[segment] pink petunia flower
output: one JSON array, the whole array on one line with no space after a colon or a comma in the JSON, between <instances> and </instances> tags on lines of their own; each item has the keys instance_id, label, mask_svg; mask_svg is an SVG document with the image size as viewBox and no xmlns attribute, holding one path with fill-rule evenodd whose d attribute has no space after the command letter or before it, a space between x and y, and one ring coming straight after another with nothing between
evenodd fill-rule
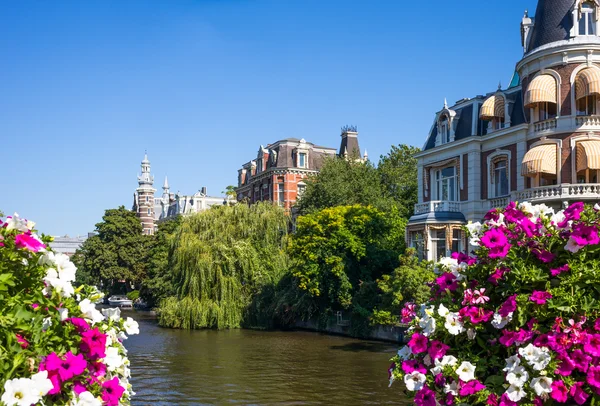
<instances>
[{"instance_id":1,"label":"pink petunia flower","mask_svg":"<svg viewBox=\"0 0 600 406\"><path fill-rule=\"evenodd\" d=\"M431 341L429 349L428 348L428 353L432 360L436 360L442 358L450 348L449 346L439 341L435 340Z\"/></svg>"},{"instance_id":2,"label":"pink petunia flower","mask_svg":"<svg viewBox=\"0 0 600 406\"><path fill-rule=\"evenodd\" d=\"M507 317L509 313L512 313L516 311L517 307L516 299L517 295L512 295L502 304L498 310L498 313L503 317Z\"/></svg>"},{"instance_id":3,"label":"pink petunia flower","mask_svg":"<svg viewBox=\"0 0 600 406\"><path fill-rule=\"evenodd\" d=\"M547 300L552 298L552 296L550 293L543 291L534 291L532 295L530 296L529 300L539 305L543 305L546 304Z\"/></svg>"},{"instance_id":4,"label":"pink petunia flower","mask_svg":"<svg viewBox=\"0 0 600 406\"><path fill-rule=\"evenodd\" d=\"M427 337L419 333L414 333L411 338L411 339L407 344L412 351L413 354L417 354L422 353L427 351L429 341Z\"/></svg>"},{"instance_id":5,"label":"pink petunia flower","mask_svg":"<svg viewBox=\"0 0 600 406\"><path fill-rule=\"evenodd\" d=\"M563 266L556 268L550 270L552 276L556 276L555 277L561 274L562 273L567 272L571 269L570 268L568 264L563 265Z\"/></svg>"},{"instance_id":6,"label":"pink petunia flower","mask_svg":"<svg viewBox=\"0 0 600 406\"><path fill-rule=\"evenodd\" d=\"M422 389L417 392L414 399L414 403L418 406L436 406L435 392L433 391L425 384Z\"/></svg>"},{"instance_id":7,"label":"pink petunia flower","mask_svg":"<svg viewBox=\"0 0 600 406\"><path fill-rule=\"evenodd\" d=\"M75 376L82 374L85 371L87 364L82 354L75 355L70 351L60 358L56 353L51 353L46 357L45 366L48 371L53 372L57 372L61 380L64 381L68 380Z\"/></svg>"},{"instance_id":8,"label":"pink petunia flower","mask_svg":"<svg viewBox=\"0 0 600 406\"><path fill-rule=\"evenodd\" d=\"M459 395L462 396L467 396L472 395L481 391L485 389L486 387L480 381L476 380L472 380L468 382L459 381Z\"/></svg>"},{"instance_id":9,"label":"pink petunia flower","mask_svg":"<svg viewBox=\"0 0 600 406\"><path fill-rule=\"evenodd\" d=\"M597 228L594 226L588 226L584 224L578 224L573 227L571 238L576 244L581 246L592 245L596 245L600 243L600 237Z\"/></svg>"},{"instance_id":10,"label":"pink petunia flower","mask_svg":"<svg viewBox=\"0 0 600 406\"><path fill-rule=\"evenodd\" d=\"M107 406L118 406L121 397L125 390L119 383L119 379L116 377L108 381L105 381L102 385L103 390L102 394L102 398L106 405Z\"/></svg>"},{"instance_id":11,"label":"pink petunia flower","mask_svg":"<svg viewBox=\"0 0 600 406\"><path fill-rule=\"evenodd\" d=\"M600 388L600 366L595 366L591 365L593 366L589 366L589 368L587 371L587 378L586 380L589 385L595 388Z\"/></svg>"},{"instance_id":12,"label":"pink petunia flower","mask_svg":"<svg viewBox=\"0 0 600 406\"><path fill-rule=\"evenodd\" d=\"M569 391L562 380L554 380L551 387L552 387L552 392L550 393L550 397L560 403L565 403L567 400Z\"/></svg>"},{"instance_id":13,"label":"pink petunia flower","mask_svg":"<svg viewBox=\"0 0 600 406\"><path fill-rule=\"evenodd\" d=\"M587 339L584 345L584 348L585 352L593 356L600 356L600 334L588 334Z\"/></svg>"},{"instance_id":14,"label":"pink petunia flower","mask_svg":"<svg viewBox=\"0 0 600 406\"><path fill-rule=\"evenodd\" d=\"M95 328L85 331L81 334L82 338L80 346L82 351L86 353L92 358L103 358L106 356L105 351L107 336L103 333L97 328Z\"/></svg>"},{"instance_id":15,"label":"pink petunia flower","mask_svg":"<svg viewBox=\"0 0 600 406\"><path fill-rule=\"evenodd\" d=\"M28 348L29 344L29 343L23 336L19 334L15 334L16 336L17 341L21 347L23 349L24 349Z\"/></svg>"},{"instance_id":16,"label":"pink petunia flower","mask_svg":"<svg viewBox=\"0 0 600 406\"><path fill-rule=\"evenodd\" d=\"M570 394L578 405L582 405L585 404L589 396L582 388L584 384L584 382L575 382L571 387L569 392Z\"/></svg>"},{"instance_id":17,"label":"pink petunia flower","mask_svg":"<svg viewBox=\"0 0 600 406\"><path fill-rule=\"evenodd\" d=\"M24 234L20 234L15 237L15 244L17 248L26 249L33 252L37 252L47 247L41 242L37 239L26 233Z\"/></svg>"}]
</instances>

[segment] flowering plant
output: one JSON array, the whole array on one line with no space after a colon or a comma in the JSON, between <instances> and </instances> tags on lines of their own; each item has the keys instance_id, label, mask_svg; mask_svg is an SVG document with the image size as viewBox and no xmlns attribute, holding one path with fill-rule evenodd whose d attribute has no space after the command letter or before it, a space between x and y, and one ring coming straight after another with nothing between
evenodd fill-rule
<instances>
[{"instance_id":1,"label":"flowering plant","mask_svg":"<svg viewBox=\"0 0 600 406\"><path fill-rule=\"evenodd\" d=\"M583 203L575 203L559 213L544 205L518 204L512 203L503 209L495 209L486 214L484 223L469 224L470 244L476 247L473 256L456 252L449 258L443 258L437 266L438 277L432 287L432 299L419 307L407 303L402 312L403 319L411 324L409 342L397 354L390 369L390 383L401 379L417 405L428 406L457 404L507 406L513 405L600 404L600 303L597 298L600 291L600 206L585 207Z\"/></svg>"},{"instance_id":2,"label":"flowering plant","mask_svg":"<svg viewBox=\"0 0 600 406\"><path fill-rule=\"evenodd\" d=\"M4 222L0 219L0 405L11 406L51 405L102 406L128 405L133 392L129 383L129 362L122 342L129 335L139 333L138 324L132 319L122 320L119 309L97 310L94 303L103 296L96 288L86 286L74 287L76 268L66 255L54 253L48 246L51 238L37 235L32 222L22 219L16 213Z\"/></svg>"}]
</instances>

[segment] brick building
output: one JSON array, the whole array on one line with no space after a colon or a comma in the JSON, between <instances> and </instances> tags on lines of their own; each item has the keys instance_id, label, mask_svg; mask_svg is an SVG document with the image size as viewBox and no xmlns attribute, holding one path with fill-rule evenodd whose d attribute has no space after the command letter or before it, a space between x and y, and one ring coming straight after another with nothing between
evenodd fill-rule
<instances>
[{"instance_id":1,"label":"brick building","mask_svg":"<svg viewBox=\"0 0 600 406\"><path fill-rule=\"evenodd\" d=\"M479 221L490 208L505 206L511 200L546 204L559 209L572 201L600 201L600 6L600 1L562 0L539 0L535 18L530 18L526 12L521 24L523 57L517 64L513 79L506 89L500 88L486 95L463 99L450 106L446 103L437 115L422 151L418 156L419 200L407 230L407 241L426 259L436 259L453 251L466 250L466 241L460 227L470 221Z\"/></svg>"},{"instance_id":2,"label":"brick building","mask_svg":"<svg viewBox=\"0 0 600 406\"><path fill-rule=\"evenodd\" d=\"M238 186L236 190L238 201L246 201L253 203L260 201L268 201L275 202L289 211L306 187L304 180L310 175L318 173L325 158L337 155L360 160L367 160L367 154L362 159L358 139L358 133L355 127L342 127L340 149L318 146L303 139L287 138L259 148L256 159L246 162L238 172Z\"/></svg>"}]
</instances>

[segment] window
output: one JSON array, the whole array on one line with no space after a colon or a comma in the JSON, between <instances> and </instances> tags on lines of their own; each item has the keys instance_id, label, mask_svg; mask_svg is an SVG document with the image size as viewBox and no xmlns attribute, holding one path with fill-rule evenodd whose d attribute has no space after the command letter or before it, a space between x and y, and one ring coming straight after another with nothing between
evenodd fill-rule
<instances>
[{"instance_id":1,"label":"window","mask_svg":"<svg viewBox=\"0 0 600 406\"><path fill-rule=\"evenodd\" d=\"M494 197L505 196L509 194L509 188L508 165L508 161L505 159L501 159L503 160L498 161L493 164L493 173L494 193Z\"/></svg>"},{"instance_id":2,"label":"window","mask_svg":"<svg viewBox=\"0 0 600 406\"><path fill-rule=\"evenodd\" d=\"M149 196L146 196L146 202L149 202Z\"/></svg>"},{"instance_id":3,"label":"window","mask_svg":"<svg viewBox=\"0 0 600 406\"><path fill-rule=\"evenodd\" d=\"M590 95L590 96L579 98L576 103L577 105L577 115L582 116L596 115L597 95Z\"/></svg>"},{"instance_id":4,"label":"window","mask_svg":"<svg viewBox=\"0 0 600 406\"><path fill-rule=\"evenodd\" d=\"M418 231L414 232L410 232L409 237L409 246L416 250L417 257L420 261L424 259L424 239L422 231Z\"/></svg>"},{"instance_id":5,"label":"window","mask_svg":"<svg viewBox=\"0 0 600 406\"><path fill-rule=\"evenodd\" d=\"M537 120L535 121L543 121L556 117L557 113L557 105L554 103L543 102L538 104L537 115Z\"/></svg>"},{"instance_id":6,"label":"window","mask_svg":"<svg viewBox=\"0 0 600 406\"><path fill-rule=\"evenodd\" d=\"M259 159L261 160L258 160L258 173L259 173L264 171L263 166L263 159Z\"/></svg>"},{"instance_id":7,"label":"window","mask_svg":"<svg viewBox=\"0 0 600 406\"><path fill-rule=\"evenodd\" d=\"M452 242L452 252L462 252L462 231L458 229L454 229L453 231Z\"/></svg>"},{"instance_id":8,"label":"window","mask_svg":"<svg viewBox=\"0 0 600 406\"><path fill-rule=\"evenodd\" d=\"M446 233L445 228L441 230L433 230L430 232L431 236L431 251L433 255L432 260L436 261L443 257L447 255L446 240Z\"/></svg>"},{"instance_id":9,"label":"window","mask_svg":"<svg viewBox=\"0 0 600 406\"><path fill-rule=\"evenodd\" d=\"M435 180L436 184L435 191L436 193L435 198L436 200L451 201L457 201L457 180L456 171L455 167L448 167L443 169L435 171Z\"/></svg>"},{"instance_id":10,"label":"window","mask_svg":"<svg viewBox=\"0 0 600 406\"><path fill-rule=\"evenodd\" d=\"M504 118L496 117L491 120L491 129L494 130L498 130L503 128L504 126Z\"/></svg>"},{"instance_id":11,"label":"window","mask_svg":"<svg viewBox=\"0 0 600 406\"><path fill-rule=\"evenodd\" d=\"M279 206L283 206L284 204L284 185L283 183L279 183L278 186L278 202Z\"/></svg>"},{"instance_id":12,"label":"window","mask_svg":"<svg viewBox=\"0 0 600 406\"><path fill-rule=\"evenodd\" d=\"M579 35L595 35L596 31L595 26L596 22L595 15L595 8L593 3L589 2L582 3L580 18L578 23L579 27Z\"/></svg>"},{"instance_id":13,"label":"window","mask_svg":"<svg viewBox=\"0 0 600 406\"><path fill-rule=\"evenodd\" d=\"M298 197L302 196L305 192L306 188L306 185L304 184L298 184L297 189L297 193Z\"/></svg>"},{"instance_id":14,"label":"window","mask_svg":"<svg viewBox=\"0 0 600 406\"><path fill-rule=\"evenodd\" d=\"M151 210L149 207L147 210L147 214L150 215L151 215Z\"/></svg>"},{"instance_id":15,"label":"window","mask_svg":"<svg viewBox=\"0 0 600 406\"><path fill-rule=\"evenodd\" d=\"M449 143L450 141L450 128L448 118L447 116L443 116L440 126L442 143Z\"/></svg>"},{"instance_id":16,"label":"window","mask_svg":"<svg viewBox=\"0 0 600 406\"><path fill-rule=\"evenodd\" d=\"M299 153L299 159L298 157L299 162L299 166L300 168L304 168L307 166L306 163L306 153Z\"/></svg>"}]
</instances>

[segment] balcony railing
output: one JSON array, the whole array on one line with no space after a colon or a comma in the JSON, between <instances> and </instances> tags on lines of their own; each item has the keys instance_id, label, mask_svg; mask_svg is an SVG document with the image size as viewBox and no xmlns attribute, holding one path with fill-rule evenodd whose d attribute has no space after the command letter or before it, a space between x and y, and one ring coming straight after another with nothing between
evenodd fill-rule
<instances>
[{"instance_id":1,"label":"balcony railing","mask_svg":"<svg viewBox=\"0 0 600 406\"><path fill-rule=\"evenodd\" d=\"M488 201L489 203L489 209L498 208L504 208L509 204L511 200L511 196L505 196L503 197L493 198Z\"/></svg>"},{"instance_id":2,"label":"balcony railing","mask_svg":"<svg viewBox=\"0 0 600 406\"><path fill-rule=\"evenodd\" d=\"M526 190L513 193L513 199L519 201L524 201L539 202L561 200L577 200L600 199L600 184L564 184L562 185L557 185L532 188Z\"/></svg>"},{"instance_id":3,"label":"balcony railing","mask_svg":"<svg viewBox=\"0 0 600 406\"><path fill-rule=\"evenodd\" d=\"M420 203L415 205L415 215L423 214L433 212L461 212L461 203L453 201L429 201L431 202Z\"/></svg>"},{"instance_id":4,"label":"balcony railing","mask_svg":"<svg viewBox=\"0 0 600 406\"><path fill-rule=\"evenodd\" d=\"M589 116L577 116L576 119L576 125L579 126L600 126L600 116L596 115L593 115Z\"/></svg>"},{"instance_id":5,"label":"balcony railing","mask_svg":"<svg viewBox=\"0 0 600 406\"><path fill-rule=\"evenodd\" d=\"M537 132L543 131L550 130L557 128L557 119L555 118L551 118L553 119L550 119L534 123L534 131Z\"/></svg>"}]
</instances>

